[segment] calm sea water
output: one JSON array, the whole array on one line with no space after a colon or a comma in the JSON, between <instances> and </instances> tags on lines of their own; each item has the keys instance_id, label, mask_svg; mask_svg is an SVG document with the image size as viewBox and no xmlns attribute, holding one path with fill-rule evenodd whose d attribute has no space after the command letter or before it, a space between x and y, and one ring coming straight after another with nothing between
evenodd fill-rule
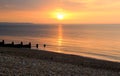
<instances>
[{"instance_id":1,"label":"calm sea water","mask_svg":"<svg viewBox=\"0 0 120 76\"><path fill-rule=\"evenodd\" d=\"M53 51L53 52L57 52L71 54L79 55L83 56L96 58L99 59L114 61L120 62L120 25L116 24L117 25L113 24L109 25L110 24L101 25L96 24L92 25L93 24L87 25L81 25L83 24L77 25L72 24L70 25L64 25L46 24L6 24L2 23L1 25L0 23L0 40L3 40L3 38L6 42L7 43L14 41L16 44L21 42L22 40L26 45L28 42L32 42L33 49L37 49L33 46L38 43L39 45L39 49ZM43 48L43 44L45 44L48 46L45 48Z\"/></svg>"}]
</instances>

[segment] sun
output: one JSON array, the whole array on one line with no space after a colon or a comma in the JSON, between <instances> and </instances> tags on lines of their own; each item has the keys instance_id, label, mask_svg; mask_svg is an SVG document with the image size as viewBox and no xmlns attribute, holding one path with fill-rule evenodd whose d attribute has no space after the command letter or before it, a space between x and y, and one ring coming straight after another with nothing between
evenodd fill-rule
<instances>
[{"instance_id":1,"label":"sun","mask_svg":"<svg viewBox=\"0 0 120 76\"><path fill-rule=\"evenodd\" d=\"M60 21L60 22L65 20L68 19L69 12L68 12L63 9L56 9L52 11L51 14L51 18L56 19L54 20Z\"/></svg>"},{"instance_id":2,"label":"sun","mask_svg":"<svg viewBox=\"0 0 120 76\"><path fill-rule=\"evenodd\" d=\"M59 13L56 15L58 20L63 20L64 18L64 14L63 13Z\"/></svg>"}]
</instances>

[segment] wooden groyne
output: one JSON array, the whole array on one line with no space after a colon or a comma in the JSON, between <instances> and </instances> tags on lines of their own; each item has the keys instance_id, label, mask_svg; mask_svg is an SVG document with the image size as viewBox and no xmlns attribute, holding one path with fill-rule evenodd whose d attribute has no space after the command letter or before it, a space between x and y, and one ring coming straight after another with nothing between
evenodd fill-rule
<instances>
[{"instance_id":1,"label":"wooden groyne","mask_svg":"<svg viewBox=\"0 0 120 76\"><path fill-rule=\"evenodd\" d=\"M3 39L1 43L0 41L0 46L3 47L8 47L21 48L31 48L31 42L30 42L27 44L23 44L23 42L22 42L19 44L14 44L14 42L8 43L10 44L5 44L5 41Z\"/></svg>"}]
</instances>

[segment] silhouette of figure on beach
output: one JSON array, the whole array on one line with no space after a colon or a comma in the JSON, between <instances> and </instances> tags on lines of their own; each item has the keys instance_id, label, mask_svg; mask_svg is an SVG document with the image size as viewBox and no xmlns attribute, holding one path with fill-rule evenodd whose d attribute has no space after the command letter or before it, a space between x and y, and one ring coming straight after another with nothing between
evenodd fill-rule
<instances>
[{"instance_id":1,"label":"silhouette of figure on beach","mask_svg":"<svg viewBox=\"0 0 120 76\"><path fill-rule=\"evenodd\" d=\"M46 44L43 45L45 49L46 45Z\"/></svg>"}]
</instances>

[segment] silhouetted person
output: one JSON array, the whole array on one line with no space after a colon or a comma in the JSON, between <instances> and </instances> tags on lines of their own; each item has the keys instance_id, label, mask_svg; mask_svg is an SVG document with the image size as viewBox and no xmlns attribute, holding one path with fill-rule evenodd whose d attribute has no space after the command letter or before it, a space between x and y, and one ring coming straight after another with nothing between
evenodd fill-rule
<instances>
[{"instance_id":1,"label":"silhouetted person","mask_svg":"<svg viewBox=\"0 0 120 76\"><path fill-rule=\"evenodd\" d=\"M46 44L43 45L45 49L46 45Z\"/></svg>"},{"instance_id":2,"label":"silhouetted person","mask_svg":"<svg viewBox=\"0 0 120 76\"><path fill-rule=\"evenodd\" d=\"M36 44L36 48L38 48L38 46L40 45Z\"/></svg>"}]
</instances>

